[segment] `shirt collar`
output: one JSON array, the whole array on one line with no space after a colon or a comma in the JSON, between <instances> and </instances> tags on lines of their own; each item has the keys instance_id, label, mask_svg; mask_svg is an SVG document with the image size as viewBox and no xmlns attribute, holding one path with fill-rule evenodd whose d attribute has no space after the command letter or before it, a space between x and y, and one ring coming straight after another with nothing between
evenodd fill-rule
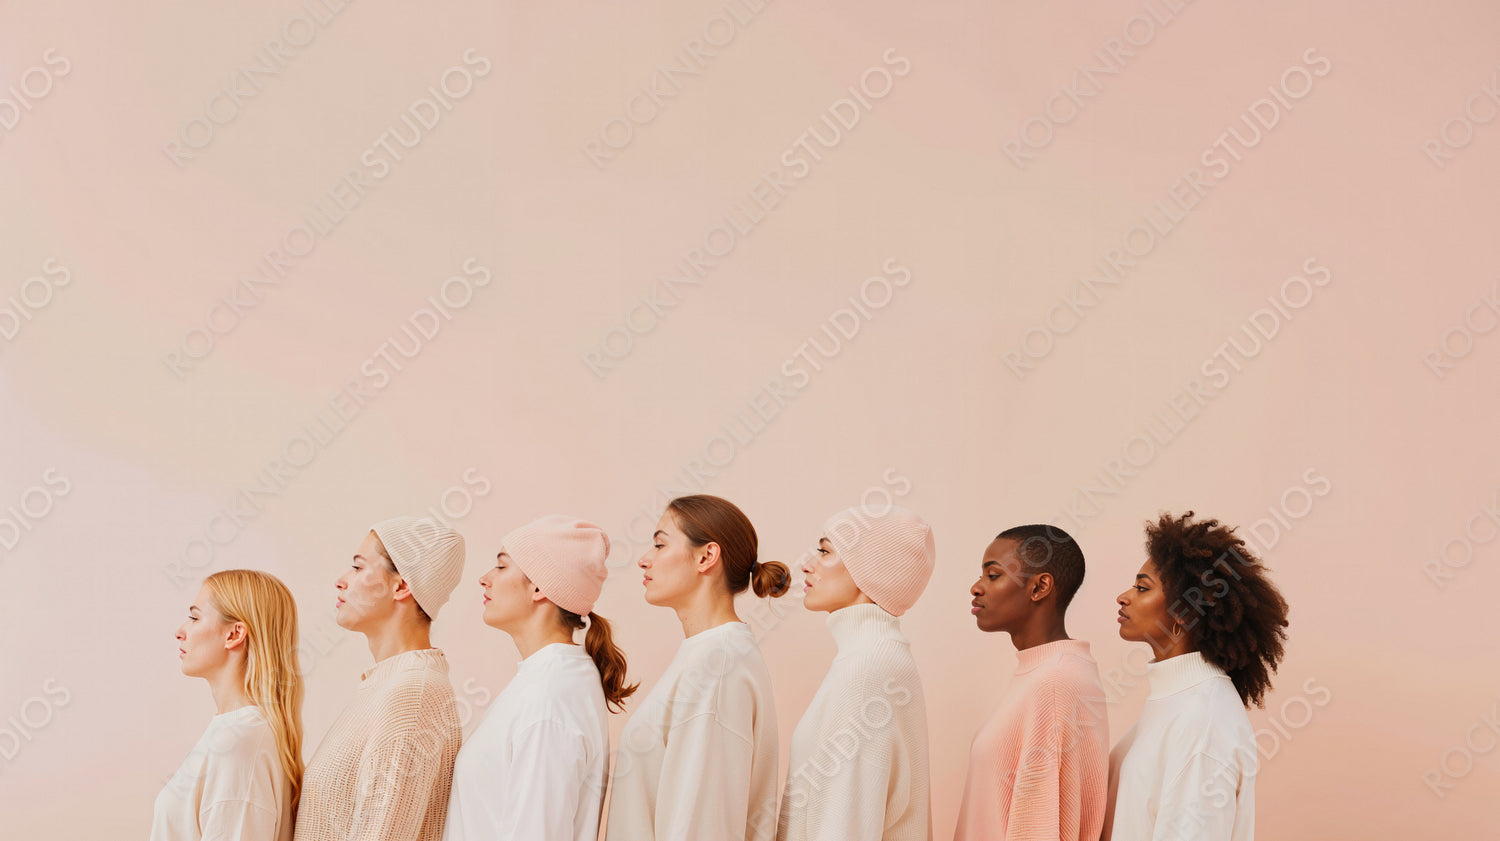
<instances>
[{"instance_id":1,"label":"shirt collar","mask_svg":"<svg viewBox=\"0 0 1500 841\"><path fill-rule=\"evenodd\" d=\"M826 620L840 653L861 645L880 639L890 639L905 644L909 642L901 631L899 619L874 603L851 605L831 612Z\"/></svg>"},{"instance_id":2,"label":"shirt collar","mask_svg":"<svg viewBox=\"0 0 1500 841\"><path fill-rule=\"evenodd\" d=\"M366 686L374 679L385 677L398 669L414 667L437 668L446 673L448 667L445 656L441 650L436 648L429 648L402 652L379 661L361 675L362 680Z\"/></svg>"},{"instance_id":3,"label":"shirt collar","mask_svg":"<svg viewBox=\"0 0 1500 841\"><path fill-rule=\"evenodd\" d=\"M1150 688L1147 700L1154 700L1177 693L1208 680L1219 678L1229 679L1227 673L1220 667L1206 660L1202 653L1196 651L1162 660L1153 660L1146 663L1146 672Z\"/></svg>"},{"instance_id":4,"label":"shirt collar","mask_svg":"<svg viewBox=\"0 0 1500 841\"><path fill-rule=\"evenodd\" d=\"M1092 662L1090 647L1086 641L1074 639L1064 639L1034 646L1017 652L1018 665L1015 674L1024 674L1047 662L1068 654L1080 656Z\"/></svg>"}]
</instances>

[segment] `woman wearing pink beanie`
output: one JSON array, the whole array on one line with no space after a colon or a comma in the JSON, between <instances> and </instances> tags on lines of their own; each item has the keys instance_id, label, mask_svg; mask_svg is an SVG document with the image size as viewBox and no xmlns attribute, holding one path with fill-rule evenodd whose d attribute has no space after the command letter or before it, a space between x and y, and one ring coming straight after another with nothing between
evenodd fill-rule
<instances>
[{"instance_id":1,"label":"woman wearing pink beanie","mask_svg":"<svg viewBox=\"0 0 1500 841\"><path fill-rule=\"evenodd\" d=\"M935 558L932 530L920 517L902 508L865 506L845 510L827 519L813 556L803 567L805 608L825 612L839 652L792 736L788 774L777 833L777 841L930 841L932 835L927 728L922 683L899 619L919 598L932 574Z\"/></svg>"},{"instance_id":2,"label":"woman wearing pink beanie","mask_svg":"<svg viewBox=\"0 0 1500 841\"><path fill-rule=\"evenodd\" d=\"M443 841L596 841L608 775L608 708L620 709L637 687L625 684L626 659L612 640L609 622L592 611L605 581L609 540L604 531L592 523L562 515L547 515L505 535L494 565L479 581L483 591L483 622L510 635L522 658L515 676L493 703L457 757ZM582 647L574 642L574 632L586 627L587 631Z\"/></svg>"},{"instance_id":3,"label":"woman wearing pink beanie","mask_svg":"<svg viewBox=\"0 0 1500 841\"><path fill-rule=\"evenodd\" d=\"M672 499L657 525L652 546L639 560L647 603L675 609L686 637L668 668L623 731L616 757L607 836L615 841L771 841L775 832L778 737L770 677L750 628L735 613L734 596L752 587L757 596L782 596L790 586L790 572L784 564L758 562L756 531L739 507L716 496L696 495Z\"/></svg>"}]
</instances>

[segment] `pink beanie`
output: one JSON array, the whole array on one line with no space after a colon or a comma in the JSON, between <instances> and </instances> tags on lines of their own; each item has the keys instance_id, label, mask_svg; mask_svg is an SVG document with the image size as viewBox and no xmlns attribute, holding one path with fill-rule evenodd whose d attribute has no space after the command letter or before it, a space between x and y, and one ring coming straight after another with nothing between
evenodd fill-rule
<instances>
[{"instance_id":1,"label":"pink beanie","mask_svg":"<svg viewBox=\"0 0 1500 841\"><path fill-rule=\"evenodd\" d=\"M605 561L609 552L609 541L605 531L593 524L567 515L548 515L515 529L504 537L499 551L505 553L551 602L568 611L585 617L590 613L601 593L607 574Z\"/></svg>"},{"instance_id":2,"label":"pink beanie","mask_svg":"<svg viewBox=\"0 0 1500 841\"><path fill-rule=\"evenodd\" d=\"M407 583L415 600L430 619L436 619L440 609L450 597L462 577L465 558L465 542L460 534L435 519L400 516L376 523L371 529L377 536L399 574Z\"/></svg>"},{"instance_id":3,"label":"pink beanie","mask_svg":"<svg viewBox=\"0 0 1500 841\"><path fill-rule=\"evenodd\" d=\"M877 605L893 615L901 616L914 604L929 582L935 564L935 550L931 527L911 511L895 506L858 506L835 514L825 522L823 535L837 551L856 586Z\"/></svg>"}]
</instances>

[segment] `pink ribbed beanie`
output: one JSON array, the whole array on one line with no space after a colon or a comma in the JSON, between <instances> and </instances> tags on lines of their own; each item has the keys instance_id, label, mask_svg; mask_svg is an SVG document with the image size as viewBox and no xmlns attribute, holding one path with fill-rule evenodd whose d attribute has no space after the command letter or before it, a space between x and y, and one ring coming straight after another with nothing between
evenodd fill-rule
<instances>
[{"instance_id":1,"label":"pink ribbed beanie","mask_svg":"<svg viewBox=\"0 0 1500 841\"><path fill-rule=\"evenodd\" d=\"M912 606L925 589L931 577L935 561L934 542L930 526L913 512L896 506L859 506L839 512L825 522L823 535L838 553L856 586L876 604L893 615L900 616Z\"/></svg>"},{"instance_id":2,"label":"pink ribbed beanie","mask_svg":"<svg viewBox=\"0 0 1500 841\"><path fill-rule=\"evenodd\" d=\"M596 525L567 515L548 515L515 529L504 537L499 551L507 554L542 594L559 607L581 616L588 616L600 595L608 572L605 562L609 552L609 541L605 532Z\"/></svg>"},{"instance_id":3,"label":"pink ribbed beanie","mask_svg":"<svg viewBox=\"0 0 1500 841\"><path fill-rule=\"evenodd\" d=\"M461 580L465 558L465 541L459 533L434 519L401 516L379 522L371 527L390 557L398 573L407 583L417 603L430 619L436 619L439 612Z\"/></svg>"}]
</instances>

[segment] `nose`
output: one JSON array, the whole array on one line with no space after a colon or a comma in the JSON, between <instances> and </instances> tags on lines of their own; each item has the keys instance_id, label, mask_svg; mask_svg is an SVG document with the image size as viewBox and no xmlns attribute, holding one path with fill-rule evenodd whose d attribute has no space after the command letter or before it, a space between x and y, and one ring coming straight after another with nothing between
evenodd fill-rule
<instances>
[{"instance_id":1,"label":"nose","mask_svg":"<svg viewBox=\"0 0 1500 841\"><path fill-rule=\"evenodd\" d=\"M185 641L186 635L183 626L179 626L174 633L174 638L180 641Z\"/></svg>"},{"instance_id":2,"label":"nose","mask_svg":"<svg viewBox=\"0 0 1500 841\"><path fill-rule=\"evenodd\" d=\"M800 568L802 573L807 574L811 574L815 569L815 555L809 555Z\"/></svg>"},{"instance_id":3,"label":"nose","mask_svg":"<svg viewBox=\"0 0 1500 841\"><path fill-rule=\"evenodd\" d=\"M976 598L982 595L983 591L981 582L977 581L974 585L971 586L970 593Z\"/></svg>"},{"instance_id":4,"label":"nose","mask_svg":"<svg viewBox=\"0 0 1500 841\"><path fill-rule=\"evenodd\" d=\"M1128 590L1121 593L1116 599L1116 603L1122 607L1128 605L1128 595L1130 591Z\"/></svg>"},{"instance_id":5,"label":"nose","mask_svg":"<svg viewBox=\"0 0 1500 841\"><path fill-rule=\"evenodd\" d=\"M647 554L643 554L637 561L638 568L644 569L648 569L650 565Z\"/></svg>"}]
</instances>

